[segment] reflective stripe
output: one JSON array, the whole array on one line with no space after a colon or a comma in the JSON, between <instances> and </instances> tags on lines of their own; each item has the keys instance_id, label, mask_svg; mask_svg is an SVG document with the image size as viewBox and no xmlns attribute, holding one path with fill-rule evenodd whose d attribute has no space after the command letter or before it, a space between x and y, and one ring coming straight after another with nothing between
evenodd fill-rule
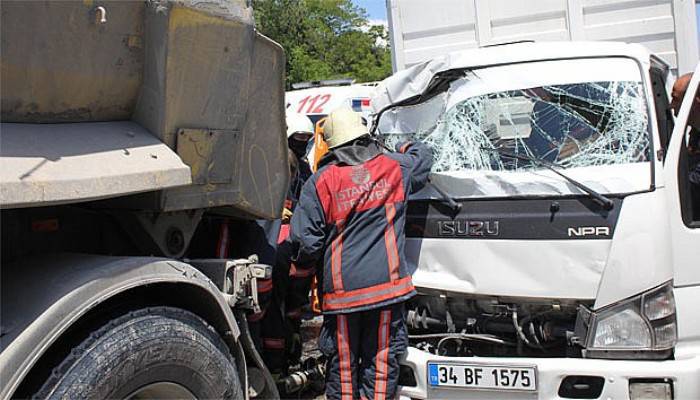
<instances>
[{"instance_id":1,"label":"reflective stripe","mask_svg":"<svg viewBox=\"0 0 700 400\"><path fill-rule=\"evenodd\" d=\"M361 289L338 293L328 293L323 295L323 310L335 310L345 308L377 303L386 300L404 295L414 290L411 277L407 276L396 281Z\"/></svg>"},{"instance_id":2,"label":"reflective stripe","mask_svg":"<svg viewBox=\"0 0 700 400\"><path fill-rule=\"evenodd\" d=\"M331 269L333 289L335 291L343 291L342 270L342 261L343 239L344 220L339 220L336 224L338 233L336 238L331 242Z\"/></svg>"},{"instance_id":3,"label":"reflective stripe","mask_svg":"<svg viewBox=\"0 0 700 400\"><path fill-rule=\"evenodd\" d=\"M283 350L285 347L285 341L284 339L274 338L263 338L263 347L267 349Z\"/></svg>"},{"instance_id":4,"label":"reflective stripe","mask_svg":"<svg viewBox=\"0 0 700 400\"><path fill-rule=\"evenodd\" d=\"M393 220L396 215L396 210L393 203L387 203L385 206L386 212L387 224L384 235L385 237L385 244L388 258L389 276L391 281L399 280L399 257L397 249L396 237L394 229L394 224Z\"/></svg>"},{"instance_id":5,"label":"reflective stripe","mask_svg":"<svg viewBox=\"0 0 700 400\"><path fill-rule=\"evenodd\" d=\"M295 264L291 262L290 273L289 271L289 276L296 278L307 278L313 276L315 273L315 268L297 268Z\"/></svg>"},{"instance_id":6,"label":"reflective stripe","mask_svg":"<svg viewBox=\"0 0 700 400\"><path fill-rule=\"evenodd\" d=\"M286 240L290 235L290 225L288 224L281 224L277 240L277 244L280 244Z\"/></svg>"},{"instance_id":7,"label":"reflective stripe","mask_svg":"<svg viewBox=\"0 0 700 400\"><path fill-rule=\"evenodd\" d=\"M216 254L217 258L228 258L228 248L229 232L228 219L224 219L221 225L219 239L217 243L217 247Z\"/></svg>"},{"instance_id":8,"label":"reflective stripe","mask_svg":"<svg viewBox=\"0 0 700 400\"><path fill-rule=\"evenodd\" d=\"M257 281L257 292L260 293L264 293L269 291L273 289L273 281L270 279L260 279L258 280Z\"/></svg>"},{"instance_id":9,"label":"reflective stripe","mask_svg":"<svg viewBox=\"0 0 700 400\"><path fill-rule=\"evenodd\" d=\"M264 316L266 312L266 309L262 309L262 311L258 313L253 314L249 314L246 318L249 322L257 322L261 320Z\"/></svg>"},{"instance_id":10,"label":"reflective stripe","mask_svg":"<svg viewBox=\"0 0 700 400\"><path fill-rule=\"evenodd\" d=\"M346 316L341 314L337 316L337 334L336 341L337 339L340 378L341 392L341 400L353 400L352 374L351 365L351 360L349 344L349 334L347 318Z\"/></svg>"},{"instance_id":11,"label":"reflective stripe","mask_svg":"<svg viewBox=\"0 0 700 400\"><path fill-rule=\"evenodd\" d=\"M389 338L390 337L391 319L391 310L385 310L380 312L379 321L377 350L375 358L375 373L374 396L374 400L386 400L388 375Z\"/></svg>"}]
</instances>

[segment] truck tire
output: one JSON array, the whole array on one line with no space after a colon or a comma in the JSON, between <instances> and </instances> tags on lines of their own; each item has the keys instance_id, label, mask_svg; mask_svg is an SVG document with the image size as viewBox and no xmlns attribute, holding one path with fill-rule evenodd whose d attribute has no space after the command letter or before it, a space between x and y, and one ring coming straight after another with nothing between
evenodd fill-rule
<instances>
[{"instance_id":1,"label":"truck tire","mask_svg":"<svg viewBox=\"0 0 700 400\"><path fill-rule=\"evenodd\" d=\"M242 390L234 361L221 337L203 320L191 312L171 307L154 307L137 310L114 319L95 331L71 352L53 371L50 377L34 397L38 398L65 399L158 398L243 399Z\"/></svg>"}]
</instances>

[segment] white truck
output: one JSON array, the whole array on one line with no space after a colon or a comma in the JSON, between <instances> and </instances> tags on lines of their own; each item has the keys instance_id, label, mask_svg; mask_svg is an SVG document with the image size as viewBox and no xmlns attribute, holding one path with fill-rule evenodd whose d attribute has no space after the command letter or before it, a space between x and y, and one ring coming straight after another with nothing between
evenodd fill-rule
<instances>
[{"instance_id":1,"label":"white truck","mask_svg":"<svg viewBox=\"0 0 700 400\"><path fill-rule=\"evenodd\" d=\"M419 140L432 144L436 159L430 184L409 200L406 253L419 294L407 304L410 347L402 364L400 396L414 399L695 399L700 398L700 251L700 189L689 182L689 171L699 161L688 152L688 141L697 137L686 123L689 115L700 113L695 97L700 74L696 73L676 121L670 114L667 88L671 66L640 45L608 42L546 42L509 44L455 52L402 70L379 84L372 130L389 145L402 140Z\"/></svg>"},{"instance_id":2,"label":"white truck","mask_svg":"<svg viewBox=\"0 0 700 400\"><path fill-rule=\"evenodd\" d=\"M421 0L387 0L387 11L392 51L393 70L397 71L437 56L464 49L524 40L549 41L618 41L642 44L670 65L672 74L692 72L698 59L698 37L696 23L695 2L691 0L553 0L522 1L502 0L435 0L429 8Z\"/></svg>"}]
</instances>

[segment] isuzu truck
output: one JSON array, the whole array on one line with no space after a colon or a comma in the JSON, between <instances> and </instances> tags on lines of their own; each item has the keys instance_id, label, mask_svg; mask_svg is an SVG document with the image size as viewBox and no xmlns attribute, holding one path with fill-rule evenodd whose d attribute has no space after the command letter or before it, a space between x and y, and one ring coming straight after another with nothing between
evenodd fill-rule
<instances>
[{"instance_id":1,"label":"isuzu truck","mask_svg":"<svg viewBox=\"0 0 700 400\"><path fill-rule=\"evenodd\" d=\"M389 145L406 140L421 140L432 145L436 156L430 183L410 200L406 226L406 255L415 270L412 280L420 293L407 304L410 346L402 366L400 395L407 399L700 399L700 243L700 188L688 178L698 162L697 129L687 119L700 115L697 89L700 72L695 74L676 119L669 108L670 66L640 45L609 42L527 42L460 51L417 64L381 82L372 103L375 111L374 133Z\"/></svg>"}]
</instances>

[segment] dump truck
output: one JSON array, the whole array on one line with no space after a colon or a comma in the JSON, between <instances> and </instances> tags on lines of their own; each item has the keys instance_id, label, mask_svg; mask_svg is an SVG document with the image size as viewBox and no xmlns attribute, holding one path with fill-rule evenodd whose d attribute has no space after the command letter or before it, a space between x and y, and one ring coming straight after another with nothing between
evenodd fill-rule
<instances>
[{"instance_id":1,"label":"dump truck","mask_svg":"<svg viewBox=\"0 0 700 400\"><path fill-rule=\"evenodd\" d=\"M258 308L255 288L259 279L269 278L270 266L261 263L245 242L255 239L255 220L279 219L289 179L284 120L284 54L281 47L255 30L251 5L246 0L210 0L1 2L2 100L0 158L0 199L2 231L0 366L0 398L276 398L277 388L249 337L245 314Z\"/></svg>"},{"instance_id":2,"label":"dump truck","mask_svg":"<svg viewBox=\"0 0 700 400\"><path fill-rule=\"evenodd\" d=\"M670 65L641 45L616 42L526 42L455 51L400 71L380 83L373 101L373 133L390 147L407 139L431 144L435 159L429 185L408 199L405 253L418 295L406 302L409 349L401 362L400 393L402 399L700 399L700 324L697 319L700 289L700 187L690 173L700 166L698 86L700 71L697 67L676 119L672 116L667 88L673 81Z\"/></svg>"}]
</instances>

